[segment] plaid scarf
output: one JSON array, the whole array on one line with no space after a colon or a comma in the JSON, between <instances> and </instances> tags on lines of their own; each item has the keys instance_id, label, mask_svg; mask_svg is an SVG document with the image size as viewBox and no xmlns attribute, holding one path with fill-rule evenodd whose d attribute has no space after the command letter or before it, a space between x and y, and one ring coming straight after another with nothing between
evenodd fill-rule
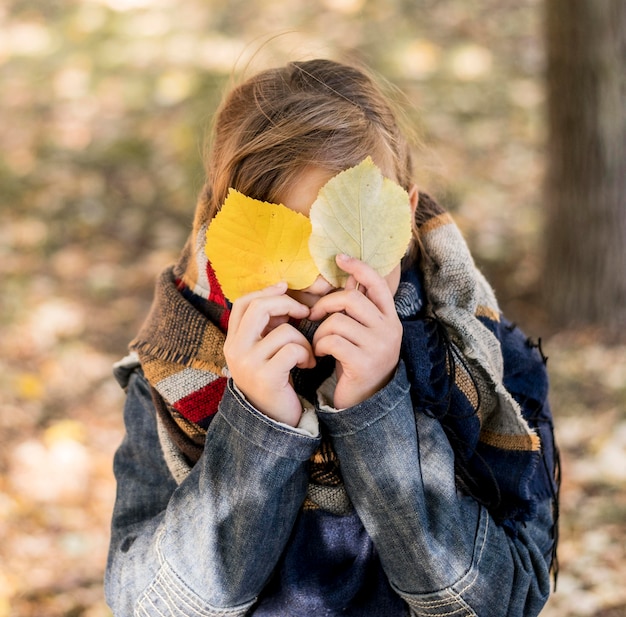
<instances>
[{"instance_id":1,"label":"plaid scarf","mask_svg":"<svg viewBox=\"0 0 626 617\"><path fill-rule=\"evenodd\" d=\"M501 517L527 518L534 502L530 484L542 445L536 423L525 418L520 404L532 399L542 401L545 393L530 392L545 385L530 383L516 389L524 392L516 396L504 384L503 338L506 334L493 291L475 266L465 242L449 214L426 195L421 195L416 214L422 253L420 264L405 269L395 301L405 329L403 353L411 382L416 384L412 396L424 408L440 418L456 452L458 476L467 489L488 503L501 503ZM204 252L205 236L208 222L200 211L179 262L162 273L157 282L154 301L145 323L130 347L139 357L144 374L151 385L158 416L170 440L192 466L201 455L209 422L217 411L229 375L222 349L228 325L229 307ZM334 367L325 359L303 379L293 381L309 385L308 398ZM317 453L318 463L337 467L326 448ZM424 293L427 305L416 319ZM312 330L313 325L304 321L301 329ZM430 372L424 377L424 364Z\"/></svg>"}]
</instances>

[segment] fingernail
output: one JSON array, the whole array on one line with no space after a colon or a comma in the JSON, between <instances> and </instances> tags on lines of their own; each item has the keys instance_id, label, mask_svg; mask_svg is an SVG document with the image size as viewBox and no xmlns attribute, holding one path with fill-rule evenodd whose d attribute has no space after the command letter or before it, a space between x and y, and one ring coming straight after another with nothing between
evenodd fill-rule
<instances>
[{"instance_id":1,"label":"fingernail","mask_svg":"<svg viewBox=\"0 0 626 617\"><path fill-rule=\"evenodd\" d=\"M337 254L337 259L341 261L348 261L352 259L351 257L345 254L341 253L342 254Z\"/></svg>"}]
</instances>

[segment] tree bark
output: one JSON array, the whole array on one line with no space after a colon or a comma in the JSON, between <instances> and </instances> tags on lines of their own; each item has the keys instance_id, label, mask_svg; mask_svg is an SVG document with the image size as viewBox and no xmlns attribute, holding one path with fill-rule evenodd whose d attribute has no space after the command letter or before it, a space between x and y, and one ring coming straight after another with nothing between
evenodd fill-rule
<instances>
[{"instance_id":1,"label":"tree bark","mask_svg":"<svg viewBox=\"0 0 626 617\"><path fill-rule=\"evenodd\" d=\"M557 327L587 326L598 327L614 337L626 338L626 0L546 0L548 123L549 136L547 150L545 257L544 297L549 314Z\"/></svg>"}]
</instances>

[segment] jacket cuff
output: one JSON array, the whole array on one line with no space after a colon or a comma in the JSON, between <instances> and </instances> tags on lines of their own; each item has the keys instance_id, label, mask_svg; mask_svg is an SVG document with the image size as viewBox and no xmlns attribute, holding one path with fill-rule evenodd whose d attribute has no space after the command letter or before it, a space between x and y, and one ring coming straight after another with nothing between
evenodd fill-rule
<instances>
[{"instance_id":1,"label":"jacket cuff","mask_svg":"<svg viewBox=\"0 0 626 617\"><path fill-rule=\"evenodd\" d=\"M295 460L305 461L309 459L319 444L320 438L271 419L254 408L236 387L230 378L220 405L220 415L232 429L249 442L255 446L278 456Z\"/></svg>"},{"instance_id":2,"label":"jacket cuff","mask_svg":"<svg viewBox=\"0 0 626 617\"><path fill-rule=\"evenodd\" d=\"M408 381L404 363L401 359L393 377L389 383L369 398L359 404L338 411L325 405L318 407L317 412L320 419L329 430L331 437L342 437L356 433L370 426L387 415L399 404L405 404L406 397L409 397L410 386Z\"/></svg>"}]
</instances>

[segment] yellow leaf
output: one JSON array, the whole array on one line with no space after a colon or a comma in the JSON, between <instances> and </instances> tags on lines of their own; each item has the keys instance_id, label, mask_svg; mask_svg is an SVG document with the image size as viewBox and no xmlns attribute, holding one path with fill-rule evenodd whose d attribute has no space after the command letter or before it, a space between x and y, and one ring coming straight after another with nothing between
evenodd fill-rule
<instances>
[{"instance_id":1,"label":"yellow leaf","mask_svg":"<svg viewBox=\"0 0 626 617\"><path fill-rule=\"evenodd\" d=\"M55 443L67 441L83 442L86 437L86 428L82 423L76 420L66 419L57 422L47 428L44 434L44 442L49 446Z\"/></svg>"},{"instance_id":2,"label":"yellow leaf","mask_svg":"<svg viewBox=\"0 0 626 617\"><path fill-rule=\"evenodd\" d=\"M25 373L18 376L17 381L17 391L19 396L24 399L34 401L43 399L45 387L43 382L39 376L31 373Z\"/></svg>"},{"instance_id":3,"label":"yellow leaf","mask_svg":"<svg viewBox=\"0 0 626 617\"><path fill-rule=\"evenodd\" d=\"M335 287L344 287L348 275L338 268L334 257L341 252L367 263L382 276L387 275L400 261L405 253L411 238L411 219L412 215L408 193L396 183L385 177L369 156L358 165L342 172L330 179L321 189L310 211L312 234L309 241L310 252L322 275Z\"/></svg>"},{"instance_id":4,"label":"yellow leaf","mask_svg":"<svg viewBox=\"0 0 626 617\"><path fill-rule=\"evenodd\" d=\"M246 196L231 188L224 203L207 230L205 250L225 295L232 302L246 294L284 280L291 289L302 289L313 283L319 272L309 253L308 242L311 231L309 218L282 205L263 202Z\"/></svg>"}]
</instances>

